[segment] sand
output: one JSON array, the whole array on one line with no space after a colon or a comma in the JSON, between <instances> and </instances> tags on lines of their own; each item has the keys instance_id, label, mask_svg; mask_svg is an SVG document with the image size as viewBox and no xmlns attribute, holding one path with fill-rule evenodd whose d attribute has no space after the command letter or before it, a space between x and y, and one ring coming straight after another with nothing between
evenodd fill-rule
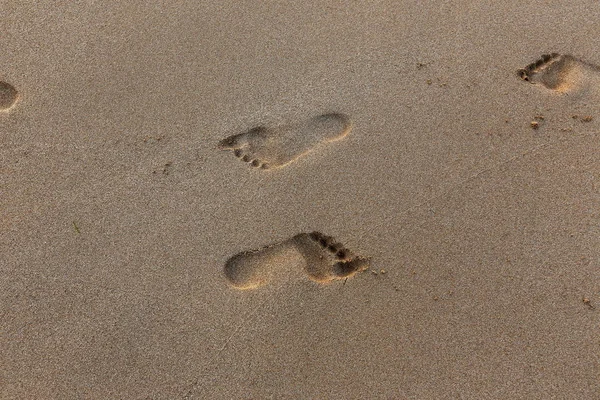
<instances>
[{"instance_id":1,"label":"sand","mask_svg":"<svg viewBox=\"0 0 600 400\"><path fill-rule=\"evenodd\" d=\"M0 399L25 399L594 399L600 397L600 185L600 98L594 66L600 64L600 5L593 1L415 2L390 0L373 2L201 1L6 2L2 6L0 79L17 90L16 104L0 114ZM317 230L369 262L369 269L344 279L310 280L299 251L268 260L273 279L242 291L230 283L223 269L229 259ZM262 157L266 146L296 146L301 155L285 150L281 168L254 168L218 146L224 139L259 127L278 133L255 145ZM298 144L290 132L318 116L333 113L348 116L353 129L333 142L319 132ZM537 78L524 82L517 71L553 51L583 61L555 76L538 75L557 68L536 68ZM336 252L319 259L331 267Z\"/></svg>"}]
</instances>

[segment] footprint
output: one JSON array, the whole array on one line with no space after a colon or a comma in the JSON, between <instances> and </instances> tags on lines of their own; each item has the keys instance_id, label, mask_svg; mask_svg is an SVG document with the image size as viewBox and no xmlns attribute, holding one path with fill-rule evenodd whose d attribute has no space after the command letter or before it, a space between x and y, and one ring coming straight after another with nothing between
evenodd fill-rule
<instances>
[{"instance_id":1,"label":"footprint","mask_svg":"<svg viewBox=\"0 0 600 400\"><path fill-rule=\"evenodd\" d=\"M271 128L263 126L256 127L246 132L228 137L219 143L220 150L232 150L234 155L254 167L265 169L282 167L311 151L316 145L343 139L350 131L353 125L347 115L336 113L330 113L317 116L298 124L281 126Z\"/></svg>"},{"instance_id":2,"label":"footprint","mask_svg":"<svg viewBox=\"0 0 600 400\"><path fill-rule=\"evenodd\" d=\"M570 55L564 55L557 53L543 55L536 61L528 65L524 68L518 70L518 76L522 79L531 83L540 84L549 89L562 93L572 92L583 89L590 88L600 89L600 68L596 65L585 62Z\"/></svg>"},{"instance_id":3,"label":"footprint","mask_svg":"<svg viewBox=\"0 0 600 400\"><path fill-rule=\"evenodd\" d=\"M224 270L225 275L231 285L239 289L252 289L266 284L273 280L284 277L291 273L290 269L297 267L302 269L307 277L319 283L325 283L338 279L342 279L350 277L357 273L368 269L370 260L356 255L332 238L317 232L299 234L285 241L256 250L243 252L235 255L226 262Z\"/></svg>"},{"instance_id":4,"label":"footprint","mask_svg":"<svg viewBox=\"0 0 600 400\"><path fill-rule=\"evenodd\" d=\"M17 101L19 97L19 93L13 86L6 82L0 81L0 111L7 111L14 106Z\"/></svg>"}]
</instances>

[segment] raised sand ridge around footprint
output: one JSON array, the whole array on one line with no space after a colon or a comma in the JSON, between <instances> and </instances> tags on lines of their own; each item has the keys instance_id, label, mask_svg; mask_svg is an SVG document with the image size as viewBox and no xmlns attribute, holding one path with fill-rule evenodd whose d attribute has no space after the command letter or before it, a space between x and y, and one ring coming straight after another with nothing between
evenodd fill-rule
<instances>
[{"instance_id":1,"label":"raised sand ridge around footprint","mask_svg":"<svg viewBox=\"0 0 600 400\"><path fill-rule=\"evenodd\" d=\"M230 258L225 265L224 272L227 279L232 286L239 289L251 289L259 287L279 278L283 278L289 273L289 269L300 265L307 277L312 280L319 283L325 283L338 279L348 278L369 267L369 260L356 255L331 237L318 232L298 234L287 240L255 250L238 253Z\"/></svg>"},{"instance_id":2,"label":"raised sand ridge around footprint","mask_svg":"<svg viewBox=\"0 0 600 400\"><path fill-rule=\"evenodd\" d=\"M273 127L260 126L251 129L243 133L234 135L222 140L219 144L219 149L232 151L235 156L254 167L265 169L282 167L313 150L317 145L338 140L344 137L350 132L352 124L348 116L337 113L330 113L317 116L296 124Z\"/></svg>"}]
</instances>

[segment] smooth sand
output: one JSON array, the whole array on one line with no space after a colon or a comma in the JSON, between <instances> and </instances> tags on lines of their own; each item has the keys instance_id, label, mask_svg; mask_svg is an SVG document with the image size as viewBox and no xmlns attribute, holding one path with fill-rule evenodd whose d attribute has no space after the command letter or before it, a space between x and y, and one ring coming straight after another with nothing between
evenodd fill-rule
<instances>
[{"instance_id":1,"label":"smooth sand","mask_svg":"<svg viewBox=\"0 0 600 400\"><path fill-rule=\"evenodd\" d=\"M600 229L600 110L595 89L565 95L519 79L516 71L548 52L566 53L600 65L600 5L592 1L392 2L189 1L138 2L7 2L2 9L0 78L19 90L19 102L8 112L0 114L0 399L181 399L286 398L309 399L595 399L600 394ZM243 292L229 286L222 269L230 256L316 230L333 236L351 250L372 259L371 270L325 285L306 279L299 268L269 285ZM250 167L217 148L220 140L255 127L297 124L324 113L342 113L352 118L353 130L341 140L320 147L283 168L266 171Z\"/></svg>"}]
</instances>

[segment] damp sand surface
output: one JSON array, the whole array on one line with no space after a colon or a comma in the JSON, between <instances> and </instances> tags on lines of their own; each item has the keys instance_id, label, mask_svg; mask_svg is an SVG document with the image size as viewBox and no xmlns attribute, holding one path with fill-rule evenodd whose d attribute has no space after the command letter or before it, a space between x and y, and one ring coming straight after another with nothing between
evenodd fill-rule
<instances>
[{"instance_id":1,"label":"damp sand surface","mask_svg":"<svg viewBox=\"0 0 600 400\"><path fill-rule=\"evenodd\" d=\"M173 2L22 2L4 8L0 78L0 389L1 399L230 399L234 398L419 399L596 399L599 389L600 235L598 231L600 128L598 68L600 61L600 6L590 1L461 3L386 1L347 4L328 0L320 2L181 1Z\"/></svg>"}]
</instances>

